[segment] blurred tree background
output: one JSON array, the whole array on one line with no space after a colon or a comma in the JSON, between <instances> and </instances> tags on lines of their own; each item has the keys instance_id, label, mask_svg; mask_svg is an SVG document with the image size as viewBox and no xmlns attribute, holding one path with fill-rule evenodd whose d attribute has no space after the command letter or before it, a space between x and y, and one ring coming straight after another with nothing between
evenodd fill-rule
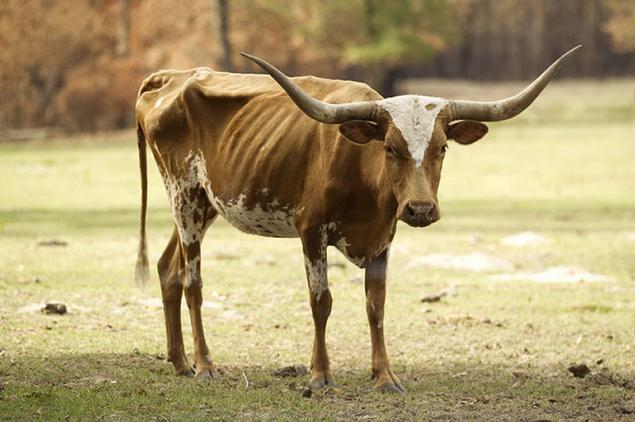
<instances>
[{"instance_id":1,"label":"blurred tree background","mask_svg":"<svg viewBox=\"0 0 635 422\"><path fill-rule=\"evenodd\" d=\"M127 128L133 125L133 106L140 81L150 72L163 68L186 68L200 66L243 72L257 71L253 64L237 56L241 50L260 55L292 75L309 74L366 81L385 95L395 95L395 81L407 78L465 78L477 80L522 80L533 77L562 52L579 43L586 45L582 55L564 69L564 76L601 78L635 75L635 0L297 0L292 2L279 0L2 0L0 4L0 85L4 97L0 105L0 136L7 137L10 130L36 128L53 128L66 131L89 131Z\"/></svg>"}]
</instances>

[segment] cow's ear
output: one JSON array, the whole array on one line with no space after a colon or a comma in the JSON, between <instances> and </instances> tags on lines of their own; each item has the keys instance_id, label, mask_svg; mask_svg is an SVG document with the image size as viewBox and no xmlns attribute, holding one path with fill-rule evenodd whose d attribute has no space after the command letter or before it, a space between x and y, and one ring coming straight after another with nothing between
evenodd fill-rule
<instances>
[{"instance_id":1,"label":"cow's ear","mask_svg":"<svg viewBox=\"0 0 635 422\"><path fill-rule=\"evenodd\" d=\"M454 123L449 125L446 132L447 139L451 139L461 144L466 145L473 143L482 138L488 131L488 127L484 124L480 122L467 120Z\"/></svg>"},{"instance_id":2,"label":"cow's ear","mask_svg":"<svg viewBox=\"0 0 635 422\"><path fill-rule=\"evenodd\" d=\"M351 141L358 144L365 144L374 140L383 141L385 135L383 130L376 124L372 122L359 120L353 120L342 124L338 127L341 134Z\"/></svg>"}]
</instances>

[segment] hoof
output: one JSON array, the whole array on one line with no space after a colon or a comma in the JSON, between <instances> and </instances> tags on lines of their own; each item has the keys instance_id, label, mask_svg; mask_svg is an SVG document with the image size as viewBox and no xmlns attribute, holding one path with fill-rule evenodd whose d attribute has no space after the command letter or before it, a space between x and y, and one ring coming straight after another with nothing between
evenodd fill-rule
<instances>
[{"instance_id":1,"label":"hoof","mask_svg":"<svg viewBox=\"0 0 635 422\"><path fill-rule=\"evenodd\" d=\"M212 369L214 368L203 368L201 369L196 371L195 378L198 380L211 380L218 377L217 376L218 374Z\"/></svg>"},{"instance_id":2,"label":"hoof","mask_svg":"<svg viewBox=\"0 0 635 422\"><path fill-rule=\"evenodd\" d=\"M188 377L193 377L195 374L192 368L187 367L185 368L176 370L176 374L177 376Z\"/></svg>"},{"instance_id":3,"label":"hoof","mask_svg":"<svg viewBox=\"0 0 635 422\"><path fill-rule=\"evenodd\" d=\"M404 395L408 392L406 390L400 383L386 382L384 383L379 385L375 387L377 391L384 393L394 393Z\"/></svg>"},{"instance_id":4,"label":"hoof","mask_svg":"<svg viewBox=\"0 0 635 422\"><path fill-rule=\"evenodd\" d=\"M375 389L380 392L387 393L395 393L403 395L407 393L406 389L404 388L399 379L389 368L386 368L380 372L381 371L374 371L372 378L375 379Z\"/></svg>"},{"instance_id":5,"label":"hoof","mask_svg":"<svg viewBox=\"0 0 635 422\"><path fill-rule=\"evenodd\" d=\"M317 376L311 379L309 383L310 389L315 390L322 389L328 387L335 387L336 383L331 375L327 375L325 376Z\"/></svg>"}]
</instances>

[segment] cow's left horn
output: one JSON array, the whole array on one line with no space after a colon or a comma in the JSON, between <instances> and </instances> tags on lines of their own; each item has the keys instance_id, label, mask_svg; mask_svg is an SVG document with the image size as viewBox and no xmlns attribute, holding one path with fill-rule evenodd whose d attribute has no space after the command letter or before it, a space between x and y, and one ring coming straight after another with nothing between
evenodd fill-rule
<instances>
[{"instance_id":1,"label":"cow's left horn","mask_svg":"<svg viewBox=\"0 0 635 422\"><path fill-rule=\"evenodd\" d=\"M331 104L316 99L307 94L301 89L287 76L275 67L264 60L246 53L242 52L241 55L253 61L269 73L286 92L301 110L310 117L321 122L328 123L342 123L353 120L359 120L376 121L378 106L374 101L368 101L338 104Z\"/></svg>"},{"instance_id":2,"label":"cow's left horn","mask_svg":"<svg viewBox=\"0 0 635 422\"><path fill-rule=\"evenodd\" d=\"M536 79L522 91L514 96L502 100L489 102L457 100L451 100L449 103L449 115L451 120L457 120L496 121L509 119L517 115L526 109L536 98L553 78L559 69L572 54L582 46L578 45L564 54L550 66Z\"/></svg>"}]
</instances>

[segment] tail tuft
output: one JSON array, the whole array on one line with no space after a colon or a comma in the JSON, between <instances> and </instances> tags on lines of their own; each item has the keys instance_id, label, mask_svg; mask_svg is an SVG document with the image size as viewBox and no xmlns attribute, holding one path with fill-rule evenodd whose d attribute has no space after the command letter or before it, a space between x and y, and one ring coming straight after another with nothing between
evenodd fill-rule
<instances>
[{"instance_id":1,"label":"tail tuft","mask_svg":"<svg viewBox=\"0 0 635 422\"><path fill-rule=\"evenodd\" d=\"M149 268L147 252L147 246L145 236L140 236L138 249L138 253L136 265L135 270L135 281L138 286L142 287L148 284L149 278Z\"/></svg>"}]
</instances>

